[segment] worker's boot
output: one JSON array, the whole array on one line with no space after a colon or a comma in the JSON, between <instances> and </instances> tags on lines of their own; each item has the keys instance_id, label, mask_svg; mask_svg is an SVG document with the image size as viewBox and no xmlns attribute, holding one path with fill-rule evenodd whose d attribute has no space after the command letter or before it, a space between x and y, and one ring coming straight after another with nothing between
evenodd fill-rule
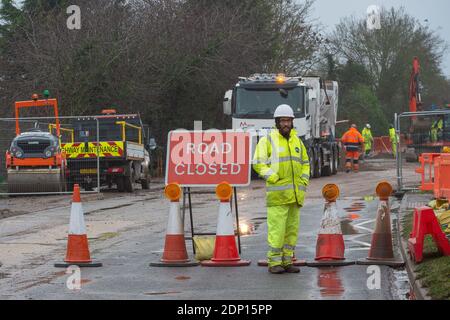
<instances>
[{"instance_id":1,"label":"worker's boot","mask_svg":"<svg viewBox=\"0 0 450 320\"><path fill-rule=\"evenodd\" d=\"M285 272L285 270L282 266L278 265L277 266L269 267L268 271L273 274L281 274Z\"/></svg>"},{"instance_id":2,"label":"worker's boot","mask_svg":"<svg viewBox=\"0 0 450 320\"><path fill-rule=\"evenodd\" d=\"M349 173L351 170L351 164L347 162L346 165L346 173Z\"/></svg>"},{"instance_id":3,"label":"worker's boot","mask_svg":"<svg viewBox=\"0 0 450 320\"><path fill-rule=\"evenodd\" d=\"M300 268L296 267L293 265L289 265L284 267L284 271L287 273L298 273L300 272Z\"/></svg>"}]
</instances>

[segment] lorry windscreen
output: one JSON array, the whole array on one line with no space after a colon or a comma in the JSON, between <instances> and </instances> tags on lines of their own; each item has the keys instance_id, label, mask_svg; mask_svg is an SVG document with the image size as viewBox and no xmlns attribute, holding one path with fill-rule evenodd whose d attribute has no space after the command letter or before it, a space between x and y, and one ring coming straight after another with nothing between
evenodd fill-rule
<instances>
[{"instance_id":1,"label":"lorry windscreen","mask_svg":"<svg viewBox=\"0 0 450 320\"><path fill-rule=\"evenodd\" d=\"M259 89L247 88L237 88L236 97L235 117L248 118L271 119L277 107L282 104L287 104L293 108L295 116L299 118L304 116L304 91L302 87L295 87L293 88L285 89L282 94L279 89L265 89L257 88Z\"/></svg>"},{"instance_id":2,"label":"lorry windscreen","mask_svg":"<svg viewBox=\"0 0 450 320\"><path fill-rule=\"evenodd\" d=\"M112 119L99 119L99 141L122 141L122 126L115 122L122 120ZM74 133L75 142L92 142L97 141L97 122L94 120L88 120L86 121L81 121L74 124ZM126 127L126 135L125 139L128 141L138 142L138 130L132 128ZM130 124L137 125L140 123L130 119L126 119L126 122Z\"/></svg>"}]
</instances>

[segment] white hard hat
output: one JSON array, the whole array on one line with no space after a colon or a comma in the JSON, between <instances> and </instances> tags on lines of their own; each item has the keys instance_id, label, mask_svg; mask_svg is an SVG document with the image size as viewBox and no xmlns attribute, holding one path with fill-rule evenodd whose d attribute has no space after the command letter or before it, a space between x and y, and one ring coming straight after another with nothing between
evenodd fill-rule
<instances>
[{"instance_id":1,"label":"white hard hat","mask_svg":"<svg viewBox=\"0 0 450 320\"><path fill-rule=\"evenodd\" d=\"M370 124L366 124L366 127L369 129L371 129L371 125Z\"/></svg>"},{"instance_id":2,"label":"white hard hat","mask_svg":"<svg viewBox=\"0 0 450 320\"><path fill-rule=\"evenodd\" d=\"M280 118L284 117L289 118L295 118L294 113L292 109L289 105L283 104L281 105L279 105L275 111L274 116L274 118Z\"/></svg>"}]
</instances>

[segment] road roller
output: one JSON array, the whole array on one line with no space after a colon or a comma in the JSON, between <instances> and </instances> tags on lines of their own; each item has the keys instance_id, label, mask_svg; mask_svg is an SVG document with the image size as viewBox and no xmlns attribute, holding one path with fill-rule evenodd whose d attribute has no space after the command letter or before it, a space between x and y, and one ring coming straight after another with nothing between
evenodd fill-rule
<instances>
[{"instance_id":1,"label":"road roller","mask_svg":"<svg viewBox=\"0 0 450 320\"><path fill-rule=\"evenodd\" d=\"M16 136L12 141L9 150L6 151L6 157L7 179L8 193L15 194L64 192L66 188L65 179L67 163L64 154L61 150L60 143L60 125L58 117L58 105L56 99L48 99L48 93L45 99L39 99L38 94L33 94L32 100L26 101L19 101L15 103L15 112ZM37 128L21 132L20 123L20 110L24 108L50 108L53 110L55 119L55 135L50 132L41 130Z\"/></svg>"}]
</instances>

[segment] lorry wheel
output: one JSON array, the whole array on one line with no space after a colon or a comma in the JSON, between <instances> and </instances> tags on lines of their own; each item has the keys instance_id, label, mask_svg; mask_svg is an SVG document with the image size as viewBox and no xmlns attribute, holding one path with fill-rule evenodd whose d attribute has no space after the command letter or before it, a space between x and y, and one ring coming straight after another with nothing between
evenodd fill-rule
<instances>
[{"instance_id":1,"label":"lorry wheel","mask_svg":"<svg viewBox=\"0 0 450 320\"><path fill-rule=\"evenodd\" d=\"M119 176L118 178L117 176L116 182L117 186L117 190L120 192L124 192L125 189L124 185L124 181L125 177L121 176Z\"/></svg>"},{"instance_id":2,"label":"lorry wheel","mask_svg":"<svg viewBox=\"0 0 450 320\"><path fill-rule=\"evenodd\" d=\"M333 147L333 163L334 163L333 167L332 174L335 175L338 173L339 163L339 155L338 151L336 147Z\"/></svg>"},{"instance_id":3,"label":"lorry wheel","mask_svg":"<svg viewBox=\"0 0 450 320\"><path fill-rule=\"evenodd\" d=\"M323 167L322 174L322 176L331 176L333 171L334 161L334 157L333 150L331 150L329 162L329 165Z\"/></svg>"},{"instance_id":4,"label":"lorry wheel","mask_svg":"<svg viewBox=\"0 0 450 320\"><path fill-rule=\"evenodd\" d=\"M322 157L320 148L316 151L317 156L315 159L314 177L316 178L320 178L322 175Z\"/></svg>"},{"instance_id":5,"label":"lorry wheel","mask_svg":"<svg viewBox=\"0 0 450 320\"><path fill-rule=\"evenodd\" d=\"M308 154L310 165L310 177L313 178L314 178L315 166L316 161L313 149L308 149Z\"/></svg>"}]
</instances>

